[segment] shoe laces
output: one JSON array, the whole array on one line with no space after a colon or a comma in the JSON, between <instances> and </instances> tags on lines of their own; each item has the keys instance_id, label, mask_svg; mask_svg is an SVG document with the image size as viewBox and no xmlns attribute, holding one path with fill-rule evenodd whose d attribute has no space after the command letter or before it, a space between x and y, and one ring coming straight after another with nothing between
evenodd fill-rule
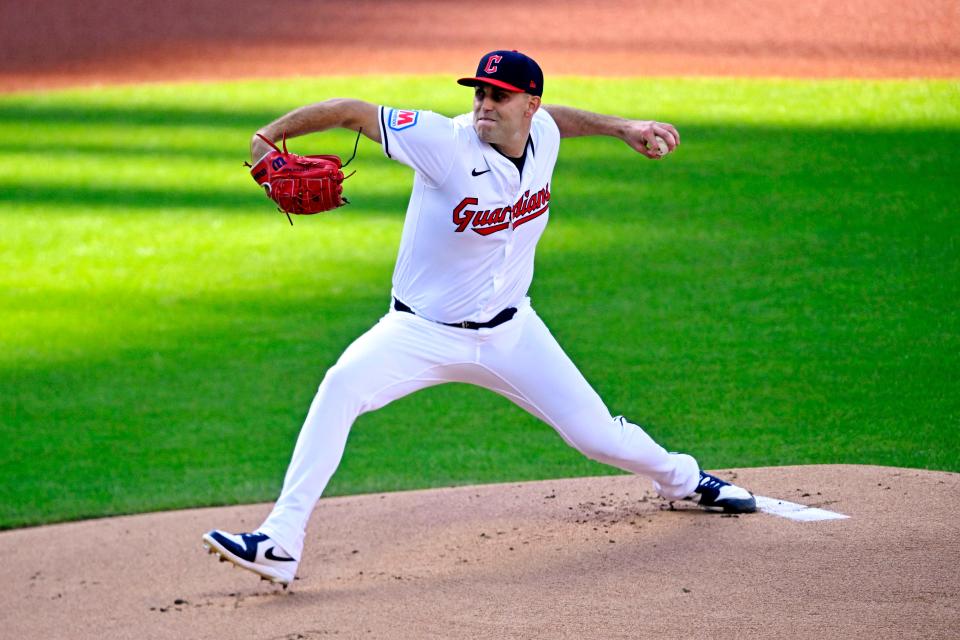
<instances>
[{"instance_id":1,"label":"shoe laces","mask_svg":"<svg viewBox=\"0 0 960 640\"><path fill-rule=\"evenodd\" d=\"M728 484L724 481L711 475L703 473L701 476L698 487L705 489L719 489Z\"/></svg>"}]
</instances>

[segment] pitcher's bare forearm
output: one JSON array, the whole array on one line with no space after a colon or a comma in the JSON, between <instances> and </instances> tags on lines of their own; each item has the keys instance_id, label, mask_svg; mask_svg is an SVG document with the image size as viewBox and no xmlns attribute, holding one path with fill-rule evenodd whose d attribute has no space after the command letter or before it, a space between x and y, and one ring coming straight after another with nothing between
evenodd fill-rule
<instances>
[{"instance_id":1,"label":"pitcher's bare forearm","mask_svg":"<svg viewBox=\"0 0 960 640\"><path fill-rule=\"evenodd\" d=\"M561 137L573 137L603 135L621 138L629 121L624 118L596 113L565 106L564 105L542 105L548 112L557 124L560 130Z\"/></svg>"},{"instance_id":2,"label":"pitcher's bare forearm","mask_svg":"<svg viewBox=\"0 0 960 640\"><path fill-rule=\"evenodd\" d=\"M571 137L604 135L619 138L635 150L652 159L660 159L656 138L661 137L667 145L669 151L673 151L680 142L679 132L670 124L656 121L631 120L616 116L606 115L560 105L544 105L544 107L557 124L562 138Z\"/></svg>"},{"instance_id":3,"label":"pitcher's bare forearm","mask_svg":"<svg viewBox=\"0 0 960 640\"><path fill-rule=\"evenodd\" d=\"M258 130L258 133L278 143L284 134L289 138L336 128L344 128L356 131L362 130L365 136L376 142L380 143L380 135L378 123L378 106L363 101L343 98L335 98L297 108ZM251 160L255 161L269 151L269 146L255 134L251 141Z\"/></svg>"}]
</instances>

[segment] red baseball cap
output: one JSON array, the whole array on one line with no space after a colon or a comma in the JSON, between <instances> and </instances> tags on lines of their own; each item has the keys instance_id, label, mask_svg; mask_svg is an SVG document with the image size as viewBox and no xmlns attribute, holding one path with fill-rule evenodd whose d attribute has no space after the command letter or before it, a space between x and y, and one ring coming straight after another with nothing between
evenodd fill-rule
<instances>
[{"instance_id":1,"label":"red baseball cap","mask_svg":"<svg viewBox=\"0 0 960 640\"><path fill-rule=\"evenodd\" d=\"M498 87L512 92L525 92L535 96L542 96L543 86L543 76L542 71L538 64L531 58L514 50L498 50L486 54L482 57L478 65L475 77L469 77L458 79L458 84L466 86L475 86L486 84Z\"/></svg>"}]
</instances>

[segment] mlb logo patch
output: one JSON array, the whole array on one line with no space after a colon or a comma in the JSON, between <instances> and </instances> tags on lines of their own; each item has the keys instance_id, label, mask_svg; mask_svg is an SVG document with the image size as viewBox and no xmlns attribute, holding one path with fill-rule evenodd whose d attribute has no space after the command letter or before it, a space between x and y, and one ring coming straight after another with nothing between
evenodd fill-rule
<instances>
[{"instance_id":1,"label":"mlb logo patch","mask_svg":"<svg viewBox=\"0 0 960 640\"><path fill-rule=\"evenodd\" d=\"M418 111L391 109L388 126L391 130L399 131L416 125L418 121L419 113Z\"/></svg>"}]
</instances>

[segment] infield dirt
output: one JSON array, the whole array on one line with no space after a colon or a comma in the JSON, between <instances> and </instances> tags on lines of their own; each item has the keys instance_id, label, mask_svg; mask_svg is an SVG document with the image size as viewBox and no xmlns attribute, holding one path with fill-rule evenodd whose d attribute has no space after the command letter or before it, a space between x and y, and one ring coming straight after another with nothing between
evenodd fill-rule
<instances>
[{"instance_id":1,"label":"infield dirt","mask_svg":"<svg viewBox=\"0 0 960 640\"><path fill-rule=\"evenodd\" d=\"M680 75L753 75L799 77L960 77L960 4L952 0L829 0L733 2L698 0L585 2L570 0L548 0L535 4L453 2L449 0L359 1L341 4L280 0L265 5L247 0L169 1L54 0L41 3L9 2L0 4L0 91L105 83L369 73L471 73L481 53L496 48L519 48L539 60L547 77L559 74L623 76Z\"/></svg>"},{"instance_id":2,"label":"infield dirt","mask_svg":"<svg viewBox=\"0 0 960 640\"><path fill-rule=\"evenodd\" d=\"M752 638L951 638L960 626L960 524L952 501L960 490L960 474L861 466L807 466L720 472L762 495L813 505L850 516L842 520L798 522L762 513L729 518L683 503L674 510L651 493L649 481L631 476L560 480L323 499L313 516L299 578L287 592L204 552L200 537L207 527L247 530L259 524L271 505L201 509L80 522L0 533L5 589L0 604L4 638L261 638L265 639L372 638L701 638L713 640Z\"/></svg>"}]
</instances>

